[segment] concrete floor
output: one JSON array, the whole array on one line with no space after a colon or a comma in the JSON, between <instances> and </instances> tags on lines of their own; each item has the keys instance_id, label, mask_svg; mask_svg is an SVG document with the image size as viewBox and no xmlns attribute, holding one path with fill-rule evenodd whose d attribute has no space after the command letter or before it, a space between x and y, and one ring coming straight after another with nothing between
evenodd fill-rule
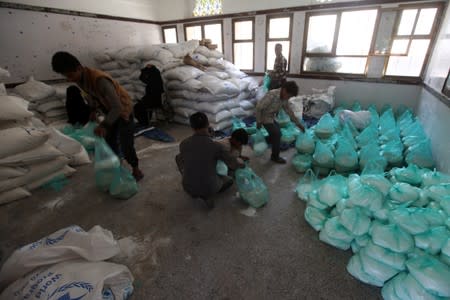
<instances>
[{"instance_id":1,"label":"concrete floor","mask_svg":"<svg viewBox=\"0 0 450 300\"><path fill-rule=\"evenodd\" d=\"M318 235L305 221L303 215L305 204L297 199L293 191L300 176L293 169L291 165L277 165L268 161L269 153L262 157L252 158L250 165L264 180L268 186L272 198L265 208L258 209L255 216L249 217L240 212L247 207L236 197L236 187L218 196L215 209L208 212L201 203L190 198L183 192L174 160L179 145L158 143L141 137L136 142L145 177L139 184L140 190L137 195L126 201L114 199L96 189L92 164L82 167L70 180L70 184L61 191L38 190L29 198L0 207L0 249L2 253L2 262L15 248L36 240L65 226L77 224L87 230L97 224L112 231L117 239L128 237L135 245L133 252L113 260L127 265L135 277L135 292L131 299L381 299L380 289L362 283L352 277L345 269L352 252L338 250L319 241ZM170 125L163 128L179 140L191 134L189 128L176 125ZM290 160L295 150L290 150L282 154Z\"/></svg>"}]
</instances>

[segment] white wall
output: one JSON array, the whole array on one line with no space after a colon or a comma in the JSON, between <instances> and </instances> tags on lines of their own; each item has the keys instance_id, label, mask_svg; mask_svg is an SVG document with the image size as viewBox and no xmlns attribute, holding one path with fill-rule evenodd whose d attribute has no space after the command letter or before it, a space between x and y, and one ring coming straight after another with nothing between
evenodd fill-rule
<instances>
[{"instance_id":1,"label":"white wall","mask_svg":"<svg viewBox=\"0 0 450 300\"><path fill-rule=\"evenodd\" d=\"M445 80L449 71L450 67L450 6L447 6L447 8L443 15L443 19L441 29L438 36L437 40L426 74L425 82L436 90L441 91Z\"/></svg>"},{"instance_id":2,"label":"white wall","mask_svg":"<svg viewBox=\"0 0 450 300\"><path fill-rule=\"evenodd\" d=\"M424 89L420 94L418 106L417 114L423 125L426 133L431 139L433 154L439 170L443 171L450 174L450 136L449 132L450 126L450 99L442 101ZM439 93L441 90L450 67L450 5L446 10L441 29L439 33L437 42L427 72L425 82Z\"/></svg>"},{"instance_id":3,"label":"white wall","mask_svg":"<svg viewBox=\"0 0 450 300\"><path fill-rule=\"evenodd\" d=\"M53 53L60 50L68 51L79 57L82 63L88 65L94 65L92 54L100 52L117 50L127 46L137 46L162 43L160 25L90 18L38 12L0 8L0 27L2 31L0 38L1 51L0 60L0 66L9 70L12 76L7 82L22 82L32 73L37 79L46 80L60 78L57 74L53 73L50 63Z\"/></svg>"},{"instance_id":4,"label":"white wall","mask_svg":"<svg viewBox=\"0 0 450 300\"><path fill-rule=\"evenodd\" d=\"M159 5L158 1L152 0L8 0L7 2L22 4L71 10L84 12L101 14L124 17L151 20L157 19L158 5Z\"/></svg>"},{"instance_id":5,"label":"white wall","mask_svg":"<svg viewBox=\"0 0 450 300\"><path fill-rule=\"evenodd\" d=\"M450 136L449 132L450 126L450 108L448 106L437 99L430 93L424 89L423 90L420 95L419 105L417 110L417 114L423 125L425 131L431 141L433 154L438 170L450 174Z\"/></svg>"},{"instance_id":6,"label":"white wall","mask_svg":"<svg viewBox=\"0 0 450 300\"><path fill-rule=\"evenodd\" d=\"M320 4L319 2L312 0L280 0L276 1L272 0L223 0L223 14L246 12L249 12L259 10L274 9L291 7ZM157 0L158 12L155 20L162 21L166 21L190 18L193 17L192 12L195 4L195 0ZM360 0L333 0L333 2L341 2L358 1Z\"/></svg>"}]
</instances>

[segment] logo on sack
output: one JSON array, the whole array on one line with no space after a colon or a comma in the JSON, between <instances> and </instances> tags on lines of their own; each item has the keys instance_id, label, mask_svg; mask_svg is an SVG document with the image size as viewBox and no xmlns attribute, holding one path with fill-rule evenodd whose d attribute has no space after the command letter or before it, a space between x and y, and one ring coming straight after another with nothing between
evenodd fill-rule
<instances>
[{"instance_id":1,"label":"logo on sack","mask_svg":"<svg viewBox=\"0 0 450 300\"><path fill-rule=\"evenodd\" d=\"M74 232L85 232L82 228L76 225L74 225L67 227L67 228L63 233L56 237L53 237L49 236L32 243L21 248L20 251L31 250L33 250L37 248L45 242L45 245L53 245L63 240L67 233L71 231Z\"/></svg>"},{"instance_id":2,"label":"logo on sack","mask_svg":"<svg viewBox=\"0 0 450 300\"><path fill-rule=\"evenodd\" d=\"M92 284L85 282L72 282L61 286L51 293L47 299L48 300L52 299L57 300L80 300L87 296L94 288Z\"/></svg>"}]
</instances>

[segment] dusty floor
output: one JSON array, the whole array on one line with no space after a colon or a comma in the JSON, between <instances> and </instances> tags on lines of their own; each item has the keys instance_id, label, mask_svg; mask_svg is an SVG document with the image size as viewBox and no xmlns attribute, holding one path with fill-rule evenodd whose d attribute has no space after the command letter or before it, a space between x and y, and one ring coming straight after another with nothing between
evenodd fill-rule
<instances>
[{"instance_id":1,"label":"dusty floor","mask_svg":"<svg viewBox=\"0 0 450 300\"><path fill-rule=\"evenodd\" d=\"M138 246L130 257L117 258L115 261L128 265L135 277L135 292L131 299L381 299L380 290L360 282L349 275L345 268L351 254L331 247L318 240L318 235L305 221L303 215L305 204L297 200L293 191L300 176L293 169L291 165L278 165L268 162L269 152L264 157L252 158L250 165L264 180L269 188L271 199L267 206L257 210L256 215L250 217L241 213L246 207L236 196L236 187L217 197L216 208L208 213L202 204L188 197L183 191L173 158L178 151L178 144L165 144L151 141L141 137L136 142L145 177L140 184L140 193L126 201L114 199L96 189L92 165L81 167L71 179L69 185L59 192L40 189L32 197L0 207L0 248L3 260L17 247L34 241L65 226L77 224L87 230L97 224L112 231L117 239L128 237ZM170 125L163 128L179 140L189 135L191 131L186 127ZM282 154L290 160L295 150L290 150Z\"/></svg>"}]
</instances>

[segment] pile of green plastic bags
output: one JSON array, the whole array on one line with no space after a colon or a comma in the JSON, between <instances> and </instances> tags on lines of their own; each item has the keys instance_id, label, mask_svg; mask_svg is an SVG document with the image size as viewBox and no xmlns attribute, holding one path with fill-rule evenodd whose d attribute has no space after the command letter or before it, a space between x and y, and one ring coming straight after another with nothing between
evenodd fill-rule
<instances>
[{"instance_id":1,"label":"pile of green plastic bags","mask_svg":"<svg viewBox=\"0 0 450 300\"><path fill-rule=\"evenodd\" d=\"M312 167L316 174L326 175L332 170L342 174L349 174L362 171L369 161L376 163L378 169L382 171L407 164L414 164L421 167L434 168L434 162L431 150L430 141L427 137L419 120L416 119L411 111L407 109L397 113L397 118L390 106L385 106L380 115L374 105L367 108L371 115L371 120L367 127L359 131L349 119L343 123L339 118L339 112L344 108L336 108L334 117L328 113L322 116L318 123L304 133L298 132L295 145L299 154L293 157L292 164L298 172L303 173ZM359 105L354 105L353 110L361 109Z\"/></svg>"},{"instance_id":2,"label":"pile of green plastic bags","mask_svg":"<svg viewBox=\"0 0 450 300\"><path fill-rule=\"evenodd\" d=\"M319 240L342 250L351 249L354 253L347 266L348 272L356 278L368 284L382 287L382 295L384 299L441 299L450 297L450 176L442 173L410 164L406 167L394 167L390 172L386 173L379 169L377 161L368 161L361 175L353 174L347 177L334 173L319 181L312 170L308 170L298 183L296 191L299 198L308 204L304 213L305 220L319 233Z\"/></svg>"}]
</instances>

